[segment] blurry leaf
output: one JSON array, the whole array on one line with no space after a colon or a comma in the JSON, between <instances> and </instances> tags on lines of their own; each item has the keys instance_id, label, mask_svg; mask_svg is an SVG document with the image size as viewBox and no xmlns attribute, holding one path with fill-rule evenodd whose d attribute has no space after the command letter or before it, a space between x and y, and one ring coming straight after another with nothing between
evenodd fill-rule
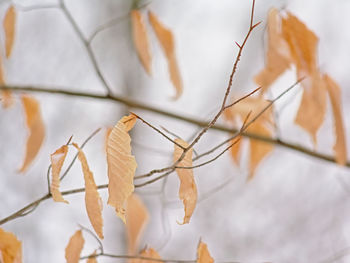
<instances>
[{"instance_id":1,"label":"blurry leaf","mask_svg":"<svg viewBox=\"0 0 350 263\"><path fill-rule=\"evenodd\" d=\"M16 15L16 11L14 7L15 6L10 6L6 13L3 23L3 26L5 34L5 40L6 56L7 58L10 57L12 50L14 42L15 31Z\"/></svg>"},{"instance_id":2,"label":"blurry leaf","mask_svg":"<svg viewBox=\"0 0 350 263\"><path fill-rule=\"evenodd\" d=\"M81 163L82 168L84 176L85 186L85 203L88 216L91 223L95 231L101 240L103 237L103 226L102 209L103 207L101 198L97 190L97 187L92 173L89 168L85 155L76 143L73 143L73 145L78 151L78 158Z\"/></svg>"},{"instance_id":3,"label":"blurry leaf","mask_svg":"<svg viewBox=\"0 0 350 263\"><path fill-rule=\"evenodd\" d=\"M213 263L214 261L214 260L211 256L209 252L206 244L201 241L200 241L198 245L197 252L197 263Z\"/></svg>"},{"instance_id":4,"label":"blurry leaf","mask_svg":"<svg viewBox=\"0 0 350 263\"><path fill-rule=\"evenodd\" d=\"M265 92L268 87L287 69L289 68L290 62L289 48L281 33L281 19L278 13L277 9L274 8L269 11L268 18L267 26L268 38L268 45L265 70L264 68L254 79L257 84L262 87L262 91Z\"/></svg>"},{"instance_id":5,"label":"blurry leaf","mask_svg":"<svg viewBox=\"0 0 350 263\"><path fill-rule=\"evenodd\" d=\"M229 142L230 144L235 143L230 149L230 152L233 159L236 162L237 166L240 162L240 155L239 157L242 141L242 139L241 139L236 142L234 141L238 140L236 138L234 139Z\"/></svg>"},{"instance_id":6,"label":"blurry leaf","mask_svg":"<svg viewBox=\"0 0 350 263\"><path fill-rule=\"evenodd\" d=\"M178 168L176 171L180 180L180 184L179 195L180 199L182 200L184 205L185 214L182 225L183 224L189 223L191 217L196 206L197 198L197 189L194 178L193 173L193 169L182 169ZM177 166L184 167L192 167L192 154L193 150L191 148L185 155L182 161L179 162ZM174 145L175 149L174 150L173 161L175 162L179 159L183 152L183 151L178 145ZM180 139L176 139L175 142L184 147L190 146L184 141Z\"/></svg>"},{"instance_id":7,"label":"blurry leaf","mask_svg":"<svg viewBox=\"0 0 350 263\"><path fill-rule=\"evenodd\" d=\"M108 139L107 148L107 154L108 174L109 180L108 189L109 193L108 204L115 207L117 215L122 219L124 223L126 222L125 215L125 206L128 198L134 190L133 179L137 165L136 162L135 157L131 155L131 139L128 133L128 131L132 129L136 121L136 117L132 115L122 117L113 129Z\"/></svg>"},{"instance_id":8,"label":"blurry leaf","mask_svg":"<svg viewBox=\"0 0 350 263\"><path fill-rule=\"evenodd\" d=\"M9 232L5 232L1 227L0 230L0 262L5 263L21 263L22 261L22 245L21 243L14 234Z\"/></svg>"},{"instance_id":9,"label":"blurry leaf","mask_svg":"<svg viewBox=\"0 0 350 263\"><path fill-rule=\"evenodd\" d=\"M313 142L316 146L317 142L317 132L324 121L325 116L326 112L327 101L326 94L326 86L324 80L319 72L315 72L307 78L303 80L302 85L304 89L301 102L295 119L295 123L299 125L307 131L312 136Z\"/></svg>"},{"instance_id":10,"label":"blurry leaf","mask_svg":"<svg viewBox=\"0 0 350 263\"><path fill-rule=\"evenodd\" d=\"M269 104L269 101L265 100L261 96L257 97L249 97L240 102L232 107L229 108L224 112L224 116L227 121L232 123L236 125L242 123L250 113L250 115L246 121L247 124L249 122L262 112ZM250 158L249 175L248 179L252 179L258 165L263 159L269 153L273 150L273 145L260 141L252 139L249 139L250 147ZM271 137L272 133L269 128L271 126L274 124L273 116L272 112L272 108L270 107L249 126L246 131L248 132L267 137ZM241 141L238 141L231 149L231 154L234 160L238 163L239 159L239 152L242 153L241 148ZM236 139L229 142L233 143ZM236 121L238 118L240 122Z\"/></svg>"},{"instance_id":11,"label":"blurry leaf","mask_svg":"<svg viewBox=\"0 0 350 263\"><path fill-rule=\"evenodd\" d=\"M97 261L96 257L91 257L87 259L86 263L97 263ZM96 251L95 250L93 255L96 255Z\"/></svg>"},{"instance_id":12,"label":"blurry leaf","mask_svg":"<svg viewBox=\"0 0 350 263\"><path fill-rule=\"evenodd\" d=\"M83 248L85 242L83 236L82 237L82 232L83 231L79 230L75 232L75 233L70 239L68 244L65 250L65 256L67 263L78 263L80 258L80 254Z\"/></svg>"},{"instance_id":13,"label":"blurry leaf","mask_svg":"<svg viewBox=\"0 0 350 263\"><path fill-rule=\"evenodd\" d=\"M21 98L25 113L26 119L26 124L29 131L29 135L27 139L25 159L22 166L18 172L25 172L36 156L39 151L45 136L45 129L40 110L40 106L38 102L35 98L28 95L22 95Z\"/></svg>"},{"instance_id":14,"label":"blurry leaf","mask_svg":"<svg viewBox=\"0 0 350 263\"><path fill-rule=\"evenodd\" d=\"M51 163L52 169L52 179L50 187L50 192L51 190L52 197L55 202L63 202L68 204L69 202L64 199L59 189L60 181L60 172L66 157L68 151L68 147L67 145L63 145L52 154L50 156Z\"/></svg>"},{"instance_id":15,"label":"blurry leaf","mask_svg":"<svg viewBox=\"0 0 350 263\"><path fill-rule=\"evenodd\" d=\"M126 210L126 226L128 241L128 254L134 255L137 251L138 246L140 238L141 237L145 227L148 222L149 216L147 209L140 198L135 194L131 194L127 201Z\"/></svg>"},{"instance_id":16,"label":"blurry leaf","mask_svg":"<svg viewBox=\"0 0 350 263\"><path fill-rule=\"evenodd\" d=\"M274 149L273 145L268 143L259 141L254 139L250 139L250 165L249 178L247 179L251 179L254 177L255 171L260 162ZM264 125L259 122L254 122L256 123L251 124L249 128L248 129L249 132L267 137L271 137L271 132L267 129L266 129Z\"/></svg>"},{"instance_id":17,"label":"blurry leaf","mask_svg":"<svg viewBox=\"0 0 350 263\"><path fill-rule=\"evenodd\" d=\"M132 30L132 34L135 47L136 50L141 63L148 74L151 75L151 64L152 60L150 50L149 41L147 33L145 24L140 12L140 11L136 10L132 10L131 12Z\"/></svg>"},{"instance_id":18,"label":"blurry leaf","mask_svg":"<svg viewBox=\"0 0 350 263\"><path fill-rule=\"evenodd\" d=\"M14 99L11 91L9 90L2 90L1 95L1 99L3 108L6 109L10 107L14 104ZM0 85L2 85L1 83Z\"/></svg>"},{"instance_id":19,"label":"blurry leaf","mask_svg":"<svg viewBox=\"0 0 350 263\"><path fill-rule=\"evenodd\" d=\"M336 162L341 165L345 165L347 158L346 142L345 131L343 121L341 106L341 91L338 85L332 78L327 75L324 75L324 78L331 103L332 107L334 121L335 129L335 133L336 141L333 148L334 149Z\"/></svg>"},{"instance_id":20,"label":"blurry leaf","mask_svg":"<svg viewBox=\"0 0 350 263\"><path fill-rule=\"evenodd\" d=\"M183 89L182 81L177 63L175 51L175 47L174 38L172 32L164 26L152 12L149 12L149 19L151 26L152 26L165 54L168 64L169 71L171 80L176 90L176 94L174 99L178 99L181 96Z\"/></svg>"},{"instance_id":21,"label":"blurry leaf","mask_svg":"<svg viewBox=\"0 0 350 263\"><path fill-rule=\"evenodd\" d=\"M157 252L152 248L148 248L141 251L140 256L149 258L153 258L156 259L161 260L161 258ZM134 263L161 263L164 261L147 260L139 259Z\"/></svg>"}]
</instances>

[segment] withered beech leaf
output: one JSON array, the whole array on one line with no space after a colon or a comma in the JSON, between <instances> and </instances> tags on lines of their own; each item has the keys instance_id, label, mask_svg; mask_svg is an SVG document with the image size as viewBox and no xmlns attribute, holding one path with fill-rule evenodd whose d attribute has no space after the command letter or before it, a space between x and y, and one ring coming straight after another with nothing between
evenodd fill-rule
<instances>
[{"instance_id":1,"label":"withered beech leaf","mask_svg":"<svg viewBox=\"0 0 350 263\"><path fill-rule=\"evenodd\" d=\"M157 260L161 260L161 258L157 252L153 248L149 248L141 251L140 256L143 257L147 258L158 259L156 260L158 261L152 260L139 259L134 263L161 263L164 261L159 261Z\"/></svg>"},{"instance_id":2,"label":"withered beech leaf","mask_svg":"<svg viewBox=\"0 0 350 263\"><path fill-rule=\"evenodd\" d=\"M343 123L343 119L341 107L341 90L336 82L328 75L324 75L324 78L326 85L329 97L331 102L334 122L335 128L335 134L336 140L333 148L334 150L336 162L341 165L345 165L347 160L346 140L344 124Z\"/></svg>"},{"instance_id":3,"label":"withered beech leaf","mask_svg":"<svg viewBox=\"0 0 350 263\"><path fill-rule=\"evenodd\" d=\"M183 221L181 224L185 224L189 223L191 217L196 206L197 200L197 189L193 173L193 169L185 169L177 168L176 171L180 181L179 197L183 202L184 206L185 214ZM176 166L183 167L192 167L192 154L193 150L191 148L185 155L184 159ZM178 160L184 151L178 146L174 144L175 150L174 148L174 153L173 158L174 162ZM175 142L184 147L189 147L188 143L180 139L176 139Z\"/></svg>"},{"instance_id":4,"label":"withered beech leaf","mask_svg":"<svg viewBox=\"0 0 350 263\"><path fill-rule=\"evenodd\" d=\"M63 202L68 204L69 202L64 199L59 189L60 181L60 173L67 154L68 152L68 147L67 145L63 145L52 154L50 156L51 164L52 178L50 188L53 200L56 202Z\"/></svg>"},{"instance_id":5,"label":"withered beech leaf","mask_svg":"<svg viewBox=\"0 0 350 263\"><path fill-rule=\"evenodd\" d=\"M16 15L16 11L14 7L15 6L10 6L7 11L3 22L3 26L5 34L5 41L6 55L7 59L11 55L14 42L15 33Z\"/></svg>"},{"instance_id":6,"label":"withered beech leaf","mask_svg":"<svg viewBox=\"0 0 350 263\"><path fill-rule=\"evenodd\" d=\"M25 172L33 161L39 151L44 139L45 135L45 129L40 110L40 106L38 101L34 97L27 95L22 95L21 98L24 109L27 127L29 131L29 135L27 139L25 159L19 171L20 172Z\"/></svg>"},{"instance_id":7,"label":"withered beech leaf","mask_svg":"<svg viewBox=\"0 0 350 263\"><path fill-rule=\"evenodd\" d=\"M183 91L183 86L177 61L175 51L175 45L174 40L173 33L160 22L156 15L149 11L149 19L150 23L153 28L157 38L159 41L167 59L170 76L171 81L175 87L176 93L174 99L178 99L181 95Z\"/></svg>"},{"instance_id":8,"label":"withered beech leaf","mask_svg":"<svg viewBox=\"0 0 350 263\"><path fill-rule=\"evenodd\" d=\"M109 195L108 200L108 204L114 207L118 216L122 219L124 223L126 222L125 213L125 206L128 198L134 190L133 180L135 172L137 166L135 157L131 155L131 139L128 133L133 127L136 121L136 117L133 114L128 116L125 116L120 120L118 122L112 130L108 138L107 149L107 154L108 176L109 180L108 189Z\"/></svg>"},{"instance_id":9,"label":"withered beech leaf","mask_svg":"<svg viewBox=\"0 0 350 263\"><path fill-rule=\"evenodd\" d=\"M80 255L84 245L85 241L82 235L82 231L78 229L70 239L68 244L65 250L65 256L67 263L78 263L80 259Z\"/></svg>"},{"instance_id":10,"label":"withered beech leaf","mask_svg":"<svg viewBox=\"0 0 350 263\"><path fill-rule=\"evenodd\" d=\"M145 227L147 225L149 217L148 211L140 198L136 194L132 194L127 200L126 211L126 225L128 244L128 250L129 254L134 255L137 251L140 238L141 237Z\"/></svg>"},{"instance_id":11,"label":"withered beech leaf","mask_svg":"<svg viewBox=\"0 0 350 263\"><path fill-rule=\"evenodd\" d=\"M265 92L270 85L287 69L289 68L290 63L290 59L289 48L287 44L282 35L281 28L281 19L279 13L277 9L274 8L269 11L267 24L268 40L268 46L266 60L266 65L264 69L254 78L255 82L262 88L262 92Z\"/></svg>"},{"instance_id":12,"label":"withered beech leaf","mask_svg":"<svg viewBox=\"0 0 350 263\"><path fill-rule=\"evenodd\" d=\"M9 90L3 90L1 93L1 102L4 109L10 108L14 103L14 99L11 91Z\"/></svg>"},{"instance_id":13,"label":"withered beech leaf","mask_svg":"<svg viewBox=\"0 0 350 263\"><path fill-rule=\"evenodd\" d=\"M313 140L314 145L318 144L317 143L317 133L324 120L326 114L327 98L327 90L325 82L320 73L317 71L302 81L303 93L300 105L298 109L297 114L294 122L307 131L311 136Z\"/></svg>"},{"instance_id":14,"label":"withered beech leaf","mask_svg":"<svg viewBox=\"0 0 350 263\"><path fill-rule=\"evenodd\" d=\"M197 263L213 263L214 261L214 260L211 256L208 250L207 246L204 242L200 241L197 248Z\"/></svg>"},{"instance_id":15,"label":"withered beech leaf","mask_svg":"<svg viewBox=\"0 0 350 263\"><path fill-rule=\"evenodd\" d=\"M90 170L84 153L75 142L73 145L78 151L78 158L81 164L84 176L85 186L85 203L88 216L91 223L94 229L98 236L102 239L104 238L103 233L103 224L102 211L103 207L101 198L98 191L97 192L97 187L94 179L93 174Z\"/></svg>"},{"instance_id":16,"label":"withered beech leaf","mask_svg":"<svg viewBox=\"0 0 350 263\"><path fill-rule=\"evenodd\" d=\"M22 261L22 245L21 243L13 233L7 232L0 228L0 262L7 263L21 263Z\"/></svg>"},{"instance_id":17,"label":"withered beech leaf","mask_svg":"<svg viewBox=\"0 0 350 263\"><path fill-rule=\"evenodd\" d=\"M136 10L132 10L130 14L131 15L132 27L132 35L135 48L138 56L142 65L148 74L151 75L151 71L152 59L150 49L149 41L145 24L140 11Z\"/></svg>"},{"instance_id":18,"label":"withered beech leaf","mask_svg":"<svg viewBox=\"0 0 350 263\"><path fill-rule=\"evenodd\" d=\"M250 145L250 168L249 175L248 179L252 179L255 175L255 171L261 161L274 149L273 145L268 143L259 141L254 139L250 139L249 141ZM253 133L267 137L271 137L271 131L265 127L262 123L258 122L256 122L251 125L248 129L249 132Z\"/></svg>"},{"instance_id":19,"label":"withered beech leaf","mask_svg":"<svg viewBox=\"0 0 350 263\"><path fill-rule=\"evenodd\" d=\"M96 257L94 257L96 254L96 250L95 250L92 257L89 257L86 262L87 263L97 263L97 261Z\"/></svg>"},{"instance_id":20,"label":"withered beech leaf","mask_svg":"<svg viewBox=\"0 0 350 263\"><path fill-rule=\"evenodd\" d=\"M241 124L246 118L250 114L246 122L247 123L253 119L258 115L268 106L269 102L260 96L256 97L249 97L245 99L239 103L228 109L224 112L224 116L227 121L235 125L239 128ZM259 164L273 149L273 145L253 139L249 139L250 149L250 156L249 175L248 179L252 179ZM274 124L272 108L270 107L258 118L247 128L247 132L256 134L267 137L272 137L273 133L270 128ZM231 154L233 159L238 163L239 157L238 153L242 153L241 147L242 145L241 140L231 148ZM230 141L232 144L236 139Z\"/></svg>"}]
</instances>

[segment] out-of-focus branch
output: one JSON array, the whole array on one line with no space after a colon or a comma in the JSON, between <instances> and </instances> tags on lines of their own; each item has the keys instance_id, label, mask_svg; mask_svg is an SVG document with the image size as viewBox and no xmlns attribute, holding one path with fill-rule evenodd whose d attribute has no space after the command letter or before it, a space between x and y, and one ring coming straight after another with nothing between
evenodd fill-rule
<instances>
[{"instance_id":1,"label":"out-of-focus branch","mask_svg":"<svg viewBox=\"0 0 350 263\"><path fill-rule=\"evenodd\" d=\"M160 109L137 101L126 97L113 95L104 95L89 93L71 91L68 89L32 86L6 85L4 86L0 86L0 90L10 90L14 92L24 92L43 93L67 95L68 96L112 101L114 102L123 104L131 108L143 110L186 122L201 127L205 127L209 124L205 121L200 120L200 118L195 118ZM273 138L264 136L249 132L243 132L242 136L261 141L272 144L302 153L315 158L329 162L336 163L335 158L332 156L316 152L303 146L285 141L278 138ZM234 134L238 132L238 129L237 129L224 125L214 124L210 129ZM350 162L347 162L345 166L350 167Z\"/></svg>"}]
</instances>

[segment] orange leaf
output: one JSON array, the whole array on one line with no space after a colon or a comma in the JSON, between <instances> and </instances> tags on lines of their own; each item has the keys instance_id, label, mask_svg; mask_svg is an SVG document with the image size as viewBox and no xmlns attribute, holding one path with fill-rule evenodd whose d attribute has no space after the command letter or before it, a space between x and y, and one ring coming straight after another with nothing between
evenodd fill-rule
<instances>
[{"instance_id":1,"label":"orange leaf","mask_svg":"<svg viewBox=\"0 0 350 263\"><path fill-rule=\"evenodd\" d=\"M157 252L152 248L148 248L141 251L140 255L141 257L157 259L158 260L156 261L154 260L146 260L140 259L135 262L140 263L162 263L163 261L157 261L159 260L161 260L161 258Z\"/></svg>"},{"instance_id":2,"label":"orange leaf","mask_svg":"<svg viewBox=\"0 0 350 263\"><path fill-rule=\"evenodd\" d=\"M97 263L97 261L96 257L91 257L87 259L86 263ZM93 255L96 255L96 251L95 250Z\"/></svg>"},{"instance_id":3,"label":"orange leaf","mask_svg":"<svg viewBox=\"0 0 350 263\"><path fill-rule=\"evenodd\" d=\"M10 6L6 13L3 23L3 26L5 34L5 38L6 56L7 58L10 57L12 50L14 42L15 30L16 16L16 12L14 6Z\"/></svg>"},{"instance_id":4,"label":"orange leaf","mask_svg":"<svg viewBox=\"0 0 350 263\"><path fill-rule=\"evenodd\" d=\"M108 139L107 148L107 153L108 175L109 180L108 189L109 193L108 204L114 207L118 216L122 219L124 223L126 222L125 215L125 205L128 198L134 190L133 179L137 165L136 162L135 157L131 155L131 139L128 133L128 131L132 129L136 121L136 117L133 114L128 116L124 116L116 125L113 129Z\"/></svg>"},{"instance_id":5,"label":"orange leaf","mask_svg":"<svg viewBox=\"0 0 350 263\"><path fill-rule=\"evenodd\" d=\"M130 14L131 15L132 27L132 34L135 47L136 50L141 63L148 74L151 75L151 64L152 60L150 50L149 41L147 33L145 24L140 12L140 11L136 10L132 10Z\"/></svg>"},{"instance_id":6,"label":"orange leaf","mask_svg":"<svg viewBox=\"0 0 350 263\"><path fill-rule=\"evenodd\" d=\"M209 252L206 244L201 241L200 241L198 245L197 252L197 263L213 263L214 261L214 260L211 256Z\"/></svg>"},{"instance_id":7,"label":"orange leaf","mask_svg":"<svg viewBox=\"0 0 350 263\"><path fill-rule=\"evenodd\" d=\"M67 263L78 263L80 258L80 254L83 248L85 242L83 236L82 237L82 232L83 231L79 230L75 232L75 233L70 239L68 244L65 250L65 257L67 261Z\"/></svg>"},{"instance_id":8,"label":"orange leaf","mask_svg":"<svg viewBox=\"0 0 350 263\"><path fill-rule=\"evenodd\" d=\"M334 121L335 127L336 141L333 148L334 149L336 162L341 165L346 165L347 155L346 144L345 131L342 114L341 105L341 91L338 85L332 78L325 74L324 78L331 103L332 107Z\"/></svg>"},{"instance_id":9,"label":"orange leaf","mask_svg":"<svg viewBox=\"0 0 350 263\"><path fill-rule=\"evenodd\" d=\"M312 137L313 141L316 146L317 142L317 132L320 127L324 121L325 116L326 112L326 94L327 92L325 82L320 73L315 71L314 73L304 80L303 79L302 85L304 89L301 102L294 122L307 131Z\"/></svg>"},{"instance_id":10,"label":"orange leaf","mask_svg":"<svg viewBox=\"0 0 350 263\"><path fill-rule=\"evenodd\" d=\"M64 199L59 189L60 181L60 172L62 167L68 151L68 147L67 145L63 145L53 153L50 157L52 169L52 179L50 187L50 192L51 190L52 197L55 202L63 202L68 204L69 202Z\"/></svg>"},{"instance_id":11,"label":"orange leaf","mask_svg":"<svg viewBox=\"0 0 350 263\"><path fill-rule=\"evenodd\" d=\"M241 147L242 141L242 139L241 139L236 142L237 139L234 139L229 142L230 144L235 143L230 149L230 152L233 159L236 163L237 164L239 164L240 160L239 155Z\"/></svg>"},{"instance_id":12,"label":"orange leaf","mask_svg":"<svg viewBox=\"0 0 350 263\"><path fill-rule=\"evenodd\" d=\"M259 141L254 139L250 139L250 167L249 178L247 179L252 179L254 176L255 171L258 165L273 149L273 145L268 143ZM259 122L254 122L256 123L252 123L248 129L249 132L253 133L267 137L271 137L271 132L267 129L266 129L264 125Z\"/></svg>"},{"instance_id":13,"label":"orange leaf","mask_svg":"<svg viewBox=\"0 0 350 263\"><path fill-rule=\"evenodd\" d=\"M102 205L102 201L100 196L97 190L97 187L94 179L93 174L90 170L84 153L75 142L73 145L78 151L78 158L81 164L84 176L85 186L85 203L88 216L91 223L93 227L99 238L103 239L103 230Z\"/></svg>"},{"instance_id":14,"label":"orange leaf","mask_svg":"<svg viewBox=\"0 0 350 263\"><path fill-rule=\"evenodd\" d=\"M197 198L197 189L194 178L193 173L193 169L185 169L177 168L176 171L180 180L180 184L179 195L180 199L182 200L184 205L185 214L182 225L183 224L189 223L191 217L196 206ZM185 155L184 159L176 166L185 167L192 167L192 154L193 150L191 148ZM179 159L183 152L183 150L179 146L175 145L173 159L175 163ZM180 139L177 139L174 141L184 147L188 147L188 144L184 141Z\"/></svg>"},{"instance_id":15,"label":"orange leaf","mask_svg":"<svg viewBox=\"0 0 350 263\"><path fill-rule=\"evenodd\" d=\"M170 74L170 78L176 90L176 94L174 99L178 99L181 95L183 91L183 87L181 78L176 58L174 38L172 32L161 23L155 15L151 12L149 12L149 19L151 26L152 26L165 54L168 64Z\"/></svg>"},{"instance_id":16,"label":"orange leaf","mask_svg":"<svg viewBox=\"0 0 350 263\"><path fill-rule=\"evenodd\" d=\"M132 194L127 200L126 211L126 225L128 241L128 250L129 254L134 255L137 251L138 246L140 238L143 232L145 227L148 222L149 216L147 209L140 198L136 194Z\"/></svg>"},{"instance_id":17,"label":"orange leaf","mask_svg":"<svg viewBox=\"0 0 350 263\"><path fill-rule=\"evenodd\" d=\"M267 27L268 35L268 39L267 62L265 67L254 79L257 84L262 87L263 93L285 70L289 68L290 62L289 48L286 42L283 38L281 32L281 20L277 9L274 8L269 11L268 18Z\"/></svg>"},{"instance_id":18,"label":"orange leaf","mask_svg":"<svg viewBox=\"0 0 350 263\"><path fill-rule=\"evenodd\" d=\"M14 104L14 99L11 91L9 90L4 90L0 93L2 93L1 99L2 101L2 105L4 109L6 109L10 107Z\"/></svg>"},{"instance_id":19,"label":"orange leaf","mask_svg":"<svg viewBox=\"0 0 350 263\"><path fill-rule=\"evenodd\" d=\"M40 110L40 106L38 102L35 98L28 95L22 95L21 98L25 113L26 119L26 124L29 131L29 135L27 139L25 159L22 166L18 172L25 172L33 161L39 151L45 136L45 129Z\"/></svg>"},{"instance_id":20,"label":"orange leaf","mask_svg":"<svg viewBox=\"0 0 350 263\"><path fill-rule=\"evenodd\" d=\"M0 262L5 263L21 263L22 261L22 245L21 243L16 237L13 233L7 232L0 228Z\"/></svg>"}]
</instances>

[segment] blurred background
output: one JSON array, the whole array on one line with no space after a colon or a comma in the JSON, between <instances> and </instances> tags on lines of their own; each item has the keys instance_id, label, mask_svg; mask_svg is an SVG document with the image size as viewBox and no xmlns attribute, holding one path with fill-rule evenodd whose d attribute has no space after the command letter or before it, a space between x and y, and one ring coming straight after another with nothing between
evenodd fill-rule
<instances>
[{"instance_id":1,"label":"blurred background","mask_svg":"<svg viewBox=\"0 0 350 263\"><path fill-rule=\"evenodd\" d=\"M183 216L183 206L178 197L179 182L176 174L171 174L167 179L136 190L149 210L150 218L139 247L147 245L156 249L164 259L196 259L196 249L200 237L207 244L212 256L218 261L257 262L349 262L350 244L350 175L348 169L284 148L277 147L259 166L254 179L248 182L247 151L243 154L240 166L235 165L228 153L213 163L194 170L199 196L199 200L189 225L177 225ZM249 26L251 1L241 0L151 0L140 3L147 5L140 11L146 16L148 10L153 11L175 36L177 57L184 86L183 96L177 102L170 99L176 94L169 78L166 60L152 30L148 26L153 57L153 76L149 77L139 62L132 41L129 13L133 0L66 0L65 4L86 39L99 27L112 19L119 18L119 22L96 35L91 45L98 65L114 94L125 96L158 108L203 120L210 120L219 108L238 49L234 42L241 43ZM45 141L36 160L25 174L16 173L23 159L27 134L23 112L18 95L15 106L7 110L0 109L0 218L5 217L45 194L47 190L46 174L50 155L73 135L73 141L81 144L96 128L103 128L87 145L84 150L97 184L107 184L107 170L104 146L106 127L112 126L131 109L121 104L91 99L49 94L33 94L39 100L46 128ZM6 84L41 86L54 89L62 88L75 91L105 94L106 90L95 72L85 47L55 0L0 1L0 17L3 17L9 5L13 3L17 10L16 36L12 57L4 61ZM252 79L264 66L266 43L266 21L268 10L272 7L292 12L319 37L319 63L321 70L334 78L341 87L345 127L349 130L350 93L348 89L350 61L349 1L311 0L257 0L254 20L263 22L253 33L244 50L233 85L233 96L239 96L257 88ZM91 228L86 214L83 194L65 196L71 204L55 203L51 200L45 201L31 215L8 222L1 227L16 234L23 243L23 262L64 262L64 250L70 237L78 228L78 224ZM173 145L139 121L132 132L132 148L138 164L136 175L169 165L172 160ZM279 113L278 126L281 139L313 149L311 137L293 122L302 93L300 86L275 104ZM107 190L101 190L104 206L104 248L107 253L126 254L125 227L112 208L107 205ZM132 110L157 127L162 126L187 140L200 130L197 126L138 109ZM328 106L326 119L318 134L318 144L315 151L331 155L334 140L331 110ZM62 191L84 186L80 164L76 163L60 186ZM209 131L195 148L199 153L228 138L228 134L217 131ZM291 69L277 80L268 95L272 99L295 82L295 70ZM82 255L90 254L98 245L91 236L85 234L86 242ZM115 259L99 258L98 262L115 262ZM73 156L74 151L70 151L66 164Z\"/></svg>"}]
</instances>

